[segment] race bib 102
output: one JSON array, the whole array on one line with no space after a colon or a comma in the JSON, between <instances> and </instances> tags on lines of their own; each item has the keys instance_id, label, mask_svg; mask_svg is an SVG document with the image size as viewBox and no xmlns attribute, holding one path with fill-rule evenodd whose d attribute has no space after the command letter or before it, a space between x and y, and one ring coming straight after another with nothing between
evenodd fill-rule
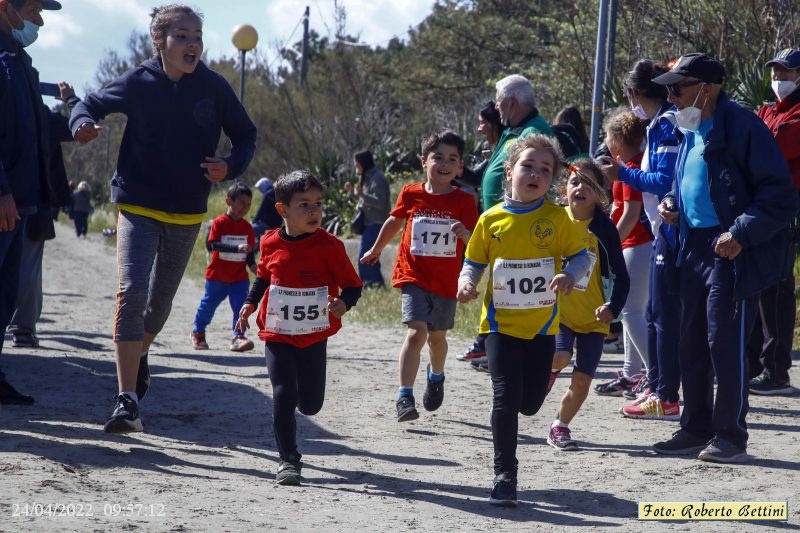
<instances>
[{"instance_id":1,"label":"race bib 102","mask_svg":"<svg viewBox=\"0 0 800 533\"><path fill-rule=\"evenodd\" d=\"M548 287L555 274L555 260L551 257L546 258L518 260L498 259L494 262L493 271L493 299L494 307L500 309L528 309L548 307L553 306L556 302L556 294Z\"/></svg>"}]
</instances>

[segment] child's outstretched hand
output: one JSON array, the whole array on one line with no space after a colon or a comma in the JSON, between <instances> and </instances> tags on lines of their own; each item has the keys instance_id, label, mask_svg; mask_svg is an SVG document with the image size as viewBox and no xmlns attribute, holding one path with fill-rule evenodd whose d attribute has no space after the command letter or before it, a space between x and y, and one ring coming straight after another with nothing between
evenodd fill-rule
<instances>
[{"instance_id":1,"label":"child's outstretched hand","mask_svg":"<svg viewBox=\"0 0 800 533\"><path fill-rule=\"evenodd\" d=\"M457 294L457 300L462 303L467 303L477 298L479 294L475 286L471 283L466 282L462 284L459 288Z\"/></svg>"},{"instance_id":2,"label":"child's outstretched hand","mask_svg":"<svg viewBox=\"0 0 800 533\"><path fill-rule=\"evenodd\" d=\"M614 317L613 313L610 308L606 305L602 305L596 309L596 319L600 322L604 324L609 324L613 321Z\"/></svg>"},{"instance_id":3,"label":"child's outstretched hand","mask_svg":"<svg viewBox=\"0 0 800 533\"><path fill-rule=\"evenodd\" d=\"M224 180L228 173L228 166L224 159L213 157L206 157L206 162L200 164L200 167L206 169L205 177L213 182L220 182Z\"/></svg>"},{"instance_id":4,"label":"child's outstretched hand","mask_svg":"<svg viewBox=\"0 0 800 533\"><path fill-rule=\"evenodd\" d=\"M554 276L549 286L550 289L556 292L559 292L565 295L569 295L574 287L575 282L574 278L570 273L562 272Z\"/></svg>"},{"instance_id":5,"label":"child's outstretched hand","mask_svg":"<svg viewBox=\"0 0 800 533\"><path fill-rule=\"evenodd\" d=\"M103 127L91 122L85 122L80 125L74 136L75 140L81 144L85 144L97 138L100 131L102 131Z\"/></svg>"},{"instance_id":6,"label":"child's outstretched hand","mask_svg":"<svg viewBox=\"0 0 800 533\"><path fill-rule=\"evenodd\" d=\"M461 221L457 221L450 226L450 230L460 239L466 244L469 240L471 236L472 232L466 228L466 227Z\"/></svg>"},{"instance_id":7,"label":"child's outstretched hand","mask_svg":"<svg viewBox=\"0 0 800 533\"><path fill-rule=\"evenodd\" d=\"M379 260L380 256L380 251L376 251L374 247L371 248L361 257L360 262L362 264L366 264L370 265L374 264Z\"/></svg>"},{"instance_id":8,"label":"child's outstretched hand","mask_svg":"<svg viewBox=\"0 0 800 533\"><path fill-rule=\"evenodd\" d=\"M249 329L249 323L248 319L254 310L254 305L249 303L242 306L239 315L235 328L236 332L243 334L245 334L246 330Z\"/></svg>"},{"instance_id":9,"label":"child's outstretched hand","mask_svg":"<svg viewBox=\"0 0 800 533\"><path fill-rule=\"evenodd\" d=\"M338 318L341 318L347 311L347 307L344 301L339 298L329 295L327 307L329 312Z\"/></svg>"}]
</instances>

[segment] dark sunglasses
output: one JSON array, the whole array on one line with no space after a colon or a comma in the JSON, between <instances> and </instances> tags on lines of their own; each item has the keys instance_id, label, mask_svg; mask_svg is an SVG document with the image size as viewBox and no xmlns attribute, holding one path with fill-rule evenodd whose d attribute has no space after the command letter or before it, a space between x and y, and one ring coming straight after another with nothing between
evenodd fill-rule
<instances>
[{"instance_id":1,"label":"dark sunglasses","mask_svg":"<svg viewBox=\"0 0 800 533\"><path fill-rule=\"evenodd\" d=\"M665 86L669 93L676 97L680 97L681 95L682 89L703 83L701 80L693 80L695 81L682 82L684 83L669 84Z\"/></svg>"}]
</instances>

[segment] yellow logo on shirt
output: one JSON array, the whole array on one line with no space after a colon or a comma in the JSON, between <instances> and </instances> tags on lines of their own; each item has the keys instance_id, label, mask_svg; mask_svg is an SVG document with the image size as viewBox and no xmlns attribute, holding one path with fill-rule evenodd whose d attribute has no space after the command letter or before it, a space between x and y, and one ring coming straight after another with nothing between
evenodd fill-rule
<instances>
[{"instance_id":1,"label":"yellow logo on shirt","mask_svg":"<svg viewBox=\"0 0 800 533\"><path fill-rule=\"evenodd\" d=\"M538 219L532 223L530 238L534 246L540 249L548 249L554 240L555 230L554 224L548 219Z\"/></svg>"}]
</instances>

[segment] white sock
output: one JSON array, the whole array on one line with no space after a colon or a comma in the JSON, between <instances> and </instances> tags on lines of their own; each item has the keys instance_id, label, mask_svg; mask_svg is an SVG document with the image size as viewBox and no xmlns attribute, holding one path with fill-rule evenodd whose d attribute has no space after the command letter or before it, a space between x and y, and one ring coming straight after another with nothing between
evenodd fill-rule
<instances>
[{"instance_id":1,"label":"white sock","mask_svg":"<svg viewBox=\"0 0 800 533\"><path fill-rule=\"evenodd\" d=\"M118 394L122 395L126 395L130 397L134 402L138 404L139 398L138 400L138 396L136 392L129 392L123 391Z\"/></svg>"},{"instance_id":2,"label":"white sock","mask_svg":"<svg viewBox=\"0 0 800 533\"><path fill-rule=\"evenodd\" d=\"M561 427L568 428L568 424L566 424L562 422L558 419L555 419L553 423L552 422L551 427Z\"/></svg>"}]
</instances>

